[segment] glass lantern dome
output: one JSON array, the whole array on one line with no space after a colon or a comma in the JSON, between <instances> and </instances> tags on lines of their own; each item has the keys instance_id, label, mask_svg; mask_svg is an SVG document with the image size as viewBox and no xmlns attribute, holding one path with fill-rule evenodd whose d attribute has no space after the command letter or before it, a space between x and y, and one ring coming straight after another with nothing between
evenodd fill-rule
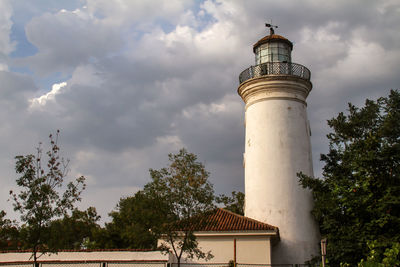
<instances>
[{"instance_id":1,"label":"glass lantern dome","mask_svg":"<svg viewBox=\"0 0 400 267\"><path fill-rule=\"evenodd\" d=\"M284 37L274 33L273 27L278 27L266 23L266 26L270 27L270 35L268 35L259 40L253 47L253 51L255 54L255 65L251 66L240 73L239 78L240 85L250 79L264 77L262 76L276 75L295 76L305 80L310 81L311 73L305 66L292 62L291 56L291 52L293 48L293 43Z\"/></svg>"},{"instance_id":2,"label":"glass lantern dome","mask_svg":"<svg viewBox=\"0 0 400 267\"><path fill-rule=\"evenodd\" d=\"M271 34L261 39L253 46L253 50L255 54L255 64L257 65L269 62L276 62L291 63L291 52L293 48L293 44L289 40L284 37L275 34Z\"/></svg>"}]
</instances>

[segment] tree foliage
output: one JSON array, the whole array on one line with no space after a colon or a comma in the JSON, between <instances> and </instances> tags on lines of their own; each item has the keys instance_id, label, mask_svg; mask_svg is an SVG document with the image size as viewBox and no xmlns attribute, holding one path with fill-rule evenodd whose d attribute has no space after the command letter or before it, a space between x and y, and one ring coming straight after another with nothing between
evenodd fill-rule
<instances>
[{"instance_id":1,"label":"tree foliage","mask_svg":"<svg viewBox=\"0 0 400 267\"><path fill-rule=\"evenodd\" d=\"M73 210L71 215L67 214L61 219L58 219L51 222L49 226L49 236L48 243L50 247L60 249L79 249L92 248L93 244L90 243L94 241L96 233L100 230L100 226L96 223L99 221L100 217L94 207L89 207L87 210L83 211L76 209Z\"/></svg>"},{"instance_id":2,"label":"tree foliage","mask_svg":"<svg viewBox=\"0 0 400 267\"><path fill-rule=\"evenodd\" d=\"M94 237L92 245L96 248L123 248L146 249L156 249L158 240L161 236L171 245L160 248L171 250L175 254L179 261L183 256L204 258L210 255L197 248L197 243L192 230L186 229L182 231L182 224L190 219L214 208L214 192L212 186L208 180L208 173L205 169L203 164L198 162L196 156L183 149L177 154L169 154L170 164L165 168L158 170L149 169L152 181L145 185L144 189L131 196L120 199L115 210L110 213L112 221L106 224Z\"/></svg>"},{"instance_id":3,"label":"tree foliage","mask_svg":"<svg viewBox=\"0 0 400 267\"><path fill-rule=\"evenodd\" d=\"M329 262L334 266L338 266L342 261L354 266L363 258L367 258L370 253L369 244L374 243L375 256L377 260L383 259L386 251L400 242L400 142L400 95L398 91L391 91L390 96L380 98L376 101L366 100L364 107L358 108L349 103L348 114L341 113L336 117L327 122L333 131L327 135L329 142L329 153L321 155L321 160L325 162L322 180L300 174L300 181L303 186L311 189L315 200L314 215L319 222L321 234L328 238L327 255Z\"/></svg>"},{"instance_id":4,"label":"tree foliage","mask_svg":"<svg viewBox=\"0 0 400 267\"><path fill-rule=\"evenodd\" d=\"M103 248L122 248L145 249L157 249L157 240L159 236L157 229L159 229L162 224L167 223L165 210L161 208L162 204L156 200L154 196L150 195L143 191L138 191L134 196L126 197L120 199L116 209L109 214L113 220L109 223L107 223L105 227L96 239L96 247Z\"/></svg>"},{"instance_id":5,"label":"tree foliage","mask_svg":"<svg viewBox=\"0 0 400 267\"><path fill-rule=\"evenodd\" d=\"M80 201L80 195L85 186L85 178L82 176L64 186L63 185L64 179L68 173L68 165L69 161L60 157L58 142L59 130L54 137L51 133L50 136L50 148L48 152L43 155L42 147L40 142L36 150L36 155L31 154L26 156L16 156L16 173L21 176L15 180L20 189L16 192L11 191L10 194L13 201L14 209L21 214L21 221L24 223L23 228L24 245L33 251L33 260L37 265L38 251L43 253L56 250L48 241L50 224L54 219L61 218L74 208L75 201Z\"/></svg>"},{"instance_id":6,"label":"tree foliage","mask_svg":"<svg viewBox=\"0 0 400 267\"><path fill-rule=\"evenodd\" d=\"M234 191L231 194L231 196L227 196L223 194L216 197L216 202L220 204L223 204L224 206L223 208L230 211L240 215L244 215L244 208L245 194L239 191L238 192Z\"/></svg>"},{"instance_id":7,"label":"tree foliage","mask_svg":"<svg viewBox=\"0 0 400 267\"><path fill-rule=\"evenodd\" d=\"M158 170L150 169L150 173L152 181L145 186L144 192L154 198L160 205L159 209L165 214L165 218L168 223L161 224L159 228L154 230L163 235L163 239L169 244L165 248L171 250L176 257L179 265L183 255L189 258L196 257L209 259L212 255L208 252L203 252L198 248L196 238L193 233L193 229L185 222L190 222L190 218L196 217L206 212L215 208L214 203L214 191L212 185L208 180L209 174L202 163L198 162L196 155L189 153L184 149L181 149L178 154L169 154L169 165L165 168Z\"/></svg>"},{"instance_id":8,"label":"tree foliage","mask_svg":"<svg viewBox=\"0 0 400 267\"><path fill-rule=\"evenodd\" d=\"M0 250L15 250L20 248L21 244L19 240L19 230L18 226L15 222L11 220L6 218L6 214L7 213L2 210L0 212Z\"/></svg>"}]
</instances>

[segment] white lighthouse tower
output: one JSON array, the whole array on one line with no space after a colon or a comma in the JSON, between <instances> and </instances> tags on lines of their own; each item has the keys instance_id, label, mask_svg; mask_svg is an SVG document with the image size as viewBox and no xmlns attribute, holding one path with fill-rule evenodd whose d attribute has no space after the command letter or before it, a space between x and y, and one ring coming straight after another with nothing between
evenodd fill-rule
<instances>
[{"instance_id":1,"label":"white lighthouse tower","mask_svg":"<svg viewBox=\"0 0 400 267\"><path fill-rule=\"evenodd\" d=\"M291 62L291 51L294 45L287 39L274 33L272 25L266 24L271 29L271 33L258 41L253 48L255 55L256 65L250 67L242 72L239 77L240 85L237 91L245 103L245 152L244 157L245 179L245 216L279 227L280 241L272 249L272 264L303 263L318 254L319 235L317 226L312 217L311 212L313 204L311 193L299 185L297 173L302 172L308 175L313 175L310 139L311 132L306 110L307 105L306 99L311 90L310 72L306 67Z\"/></svg>"}]
</instances>

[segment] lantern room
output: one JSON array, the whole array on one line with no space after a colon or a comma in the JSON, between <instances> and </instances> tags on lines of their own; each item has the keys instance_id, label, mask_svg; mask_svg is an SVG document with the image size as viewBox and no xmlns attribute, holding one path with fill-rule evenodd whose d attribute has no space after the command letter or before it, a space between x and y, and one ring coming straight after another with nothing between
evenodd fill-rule
<instances>
[{"instance_id":1,"label":"lantern room","mask_svg":"<svg viewBox=\"0 0 400 267\"><path fill-rule=\"evenodd\" d=\"M255 54L255 64L257 65L269 62L274 62L291 63L291 52L293 48L293 44L289 40L282 36L275 34L272 31L271 34L259 40L253 47L253 51Z\"/></svg>"}]
</instances>

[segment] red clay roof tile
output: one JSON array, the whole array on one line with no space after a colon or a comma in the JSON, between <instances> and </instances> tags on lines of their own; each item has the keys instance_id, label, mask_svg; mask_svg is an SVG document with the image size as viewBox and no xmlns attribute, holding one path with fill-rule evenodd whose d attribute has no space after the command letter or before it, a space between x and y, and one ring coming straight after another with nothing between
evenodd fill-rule
<instances>
[{"instance_id":1,"label":"red clay roof tile","mask_svg":"<svg viewBox=\"0 0 400 267\"><path fill-rule=\"evenodd\" d=\"M236 214L232 212L219 208L205 214L198 220L192 220L196 223L190 223L191 230L196 231L272 231L278 231L278 227L273 226L250 218Z\"/></svg>"}]
</instances>

